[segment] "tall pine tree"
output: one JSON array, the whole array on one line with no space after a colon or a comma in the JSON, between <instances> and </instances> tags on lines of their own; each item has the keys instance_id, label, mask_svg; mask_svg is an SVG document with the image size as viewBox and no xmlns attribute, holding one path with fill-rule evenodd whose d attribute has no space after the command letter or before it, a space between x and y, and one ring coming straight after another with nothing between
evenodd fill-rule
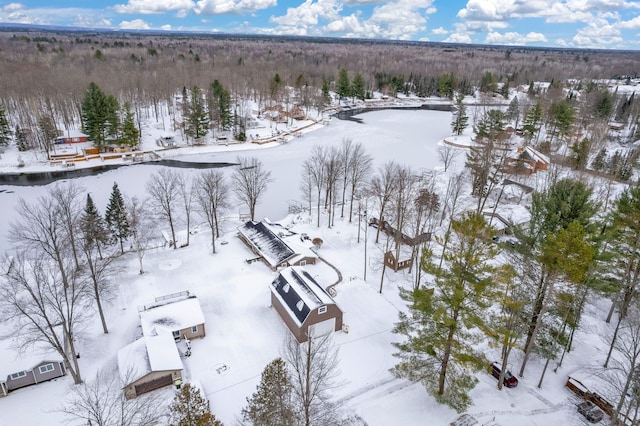
<instances>
[{"instance_id":1,"label":"tall pine tree","mask_svg":"<svg viewBox=\"0 0 640 426\"><path fill-rule=\"evenodd\" d=\"M187 117L186 116L187 124L187 134L194 139L198 139L206 135L209 127L209 117L203 97L201 89L197 86L193 86L190 92L190 105Z\"/></svg>"},{"instance_id":2,"label":"tall pine tree","mask_svg":"<svg viewBox=\"0 0 640 426\"><path fill-rule=\"evenodd\" d=\"M170 426L222 426L222 423L210 412L209 401L205 399L199 389L187 383L176 394L169 408L171 419Z\"/></svg>"},{"instance_id":3,"label":"tall pine tree","mask_svg":"<svg viewBox=\"0 0 640 426\"><path fill-rule=\"evenodd\" d=\"M468 121L468 116L466 112L466 108L463 103L464 95L460 94L456 97L456 107L457 111L451 123L452 129L454 135L461 135L467 125Z\"/></svg>"},{"instance_id":4,"label":"tall pine tree","mask_svg":"<svg viewBox=\"0 0 640 426\"><path fill-rule=\"evenodd\" d=\"M6 110L4 105L0 104L0 145L6 145L10 142L11 132L8 120L6 116Z\"/></svg>"},{"instance_id":5,"label":"tall pine tree","mask_svg":"<svg viewBox=\"0 0 640 426\"><path fill-rule=\"evenodd\" d=\"M121 136L121 141L124 145L132 147L138 145L140 132L136 126L135 123L134 115L129 102L125 102L123 110L123 118Z\"/></svg>"},{"instance_id":6,"label":"tall pine tree","mask_svg":"<svg viewBox=\"0 0 640 426\"><path fill-rule=\"evenodd\" d=\"M108 233L103 219L99 213L90 194L87 194L87 198L85 208L81 220L81 228L83 235L86 244L100 248L100 246L108 242Z\"/></svg>"},{"instance_id":7,"label":"tall pine tree","mask_svg":"<svg viewBox=\"0 0 640 426\"><path fill-rule=\"evenodd\" d=\"M108 229L111 234L113 242L119 241L121 250L121 253L124 253L124 240L130 235L129 224L127 218L123 197L118 187L117 183L114 182L112 191L107 208L105 216L105 220Z\"/></svg>"},{"instance_id":8,"label":"tall pine tree","mask_svg":"<svg viewBox=\"0 0 640 426\"><path fill-rule=\"evenodd\" d=\"M81 104L81 116L83 129L96 146L101 147L106 143L107 137L117 135L118 121L117 112L119 108L117 100L112 96L108 96L100 89L98 85L93 82L89 85Z\"/></svg>"},{"instance_id":9,"label":"tall pine tree","mask_svg":"<svg viewBox=\"0 0 640 426\"><path fill-rule=\"evenodd\" d=\"M247 398L247 405L242 411L243 420L257 426L292 426L296 424L296 419L292 396L292 390L291 381L287 369L285 361L279 357L266 366L262 374L261 381L256 391L251 398Z\"/></svg>"},{"instance_id":10,"label":"tall pine tree","mask_svg":"<svg viewBox=\"0 0 640 426\"><path fill-rule=\"evenodd\" d=\"M468 393L478 383L474 373L486 367L486 360L476 346L480 337L479 330L486 328L485 310L491 305L489 293L496 269L491 264L497 253L495 246L487 243L493 234L493 230L486 223L482 215L475 213L469 213L459 220L452 220L453 233L443 256L443 266L439 266L431 250L426 250L422 262L424 271L434 276L433 288L420 288L402 291L401 297L409 303L409 313L399 313L400 321L394 326L394 332L404 337L403 343L393 343L399 351L393 355L401 360L391 371L396 377L422 383L428 392L439 401L458 411L463 411L472 403Z\"/></svg>"}]
</instances>

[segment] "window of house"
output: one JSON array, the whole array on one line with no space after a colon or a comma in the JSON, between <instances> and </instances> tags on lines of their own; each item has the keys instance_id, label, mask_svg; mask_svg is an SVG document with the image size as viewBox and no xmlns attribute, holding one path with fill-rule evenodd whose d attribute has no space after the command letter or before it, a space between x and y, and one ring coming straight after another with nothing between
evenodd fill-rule
<instances>
[{"instance_id":1,"label":"window of house","mask_svg":"<svg viewBox=\"0 0 640 426\"><path fill-rule=\"evenodd\" d=\"M284 293L288 293L288 292L290 288L290 287L289 283L286 283L283 287L283 289Z\"/></svg>"},{"instance_id":2,"label":"window of house","mask_svg":"<svg viewBox=\"0 0 640 426\"><path fill-rule=\"evenodd\" d=\"M306 262L307 264L306 260L302 260L300 263L300 266L306 266Z\"/></svg>"},{"instance_id":3,"label":"window of house","mask_svg":"<svg viewBox=\"0 0 640 426\"><path fill-rule=\"evenodd\" d=\"M198 326L196 325L191 327L191 332L193 333L197 333L198 331Z\"/></svg>"},{"instance_id":4,"label":"window of house","mask_svg":"<svg viewBox=\"0 0 640 426\"><path fill-rule=\"evenodd\" d=\"M180 338L180 332L179 330L177 331L173 331L173 337L176 338Z\"/></svg>"},{"instance_id":5,"label":"window of house","mask_svg":"<svg viewBox=\"0 0 640 426\"><path fill-rule=\"evenodd\" d=\"M319 306L318 312L319 314L323 314L327 312L327 307L325 306L321 306L320 308Z\"/></svg>"},{"instance_id":6,"label":"window of house","mask_svg":"<svg viewBox=\"0 0 640 426\"><path fill-rule=\"evenodd\" d=\"M44 374L50 372L54 370L54 366L52 363L48 363L50 364L43 365L39 367L39 370L41 374Z\"/></svg>"},{"instance_id":7,"label":"window of house","mask_svg":"<svg viewBox=\"0 0 640 426\"><path fill-rule=\"evenodd\" d=\"M22 371L20 372L19 372L11 374L11 379L18 379L26 376L26 371Z\"/></svg>"},{"instance_id":8,"label":"window of house","mask_svg":"<svg viewBox=\"0 0 640 426\"><path fill-rule=\"evenodd\" d=\"M303 311L302 310L304 306L304 302L301 300L297 302L296 306L299 311Z\"/></svg>"}]
</instances>

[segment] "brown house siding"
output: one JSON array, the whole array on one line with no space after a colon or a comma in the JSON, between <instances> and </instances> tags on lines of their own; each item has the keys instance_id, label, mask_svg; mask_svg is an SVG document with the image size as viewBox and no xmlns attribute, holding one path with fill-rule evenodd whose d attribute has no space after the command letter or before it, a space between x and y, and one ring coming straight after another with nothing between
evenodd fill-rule
<instances>
[{"instance_id":1,"label":"brown house siding","mask_svg":"<svg viewBox=\"0 0 640 426\"><path fill-rule=\"evenodd\" d=\"M305 257L290 265L291 266L298 266L311 265L315 265L317 260L317 258L313 257Z\"/></svg>"},{"instance_id":2,"label":"brown house siding","mask_svg":"<svg viewBox=\"0 0 640 426\"><path fill-rule=\"evenodd\" d=\"M336 318L334 331L338 331L342 329L342 313L336 304L328 305L321 305L327 307L327 313L319 314L317 308L310 312L304 323L300 326L295 322L288 311L287 307L282 304L277 296L271 291L271 303L296 339L300 343L307 342L307 334L309 326L316 324L331 318Z\"/></svg>"},{"instance_id":3,"label":"brown house siding","mask_svg":"<svg viewBox=\"0 0 640 426\"><path fill-rule=\"evenodd\" d=\"M184 338L186 336L188 339L201 338L205 337L206 333L205 326L205 324L198 324L197 327L197 332L192 332L192 327L185 328L180 330L180 338Z\"/></svg>"},{"instance_id":4,"label":"brown house siding","mask_svg":"<svg viewBox=\"0 0 640 426\"><path fill-rule=\"evenodd\" d=\"M161 378L170 374L171 376L171 383L172 383L179 379L182 379L181 372L180 370L168 370L163 371L157 371L151 372L144 376L131 383L125 387L125 395L127 399L131 399L135 398L139 396L136 392L136 386L144 385L145 384Z\"/></svg>"}]
</instances>

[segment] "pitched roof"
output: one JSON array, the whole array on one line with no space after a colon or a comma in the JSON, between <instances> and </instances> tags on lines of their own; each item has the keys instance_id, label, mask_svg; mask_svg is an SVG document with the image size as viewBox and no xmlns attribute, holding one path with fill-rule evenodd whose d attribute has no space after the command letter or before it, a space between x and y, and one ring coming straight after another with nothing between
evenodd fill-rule
<instances>
[{"instance_id":1,"label":"pitched roof","mask_svg":"<svg viewBox=\"0 0 640 426\"><path fill-rule=\"evenodd\" d=\"M145 336L153 333L154 330L164 329L171 332L180 330L194 326L204 324L205 320L197 297L190 297L182 300L147 309L140 313L140 318L142 330Z\"/></svg>"},{"instance_id":2,"label":"pitched roof","mask_svg":"<svg viewBox=\"0 0 640 426\"><path fill-rule=\"evenodd\" d=\"M152 335L146 335L121 349L118 352L118 367L120 376L123 382L128 384L154 371L163 371L182 370L183 366L173 337L171 333L165 330L161 330Z\"/></svg>"},{"instance_id":3,"label":"pitched roof","mask_svg":"<svg viewBox=\"0 0 640 426\"><path fill-rule=\"evenodd\" d=\"M293 319L300 325L305 321L311 311L323 305L336 304L333 300L323 288L315 280L307 271L300 267L290 267L282 270L272 283L271 290L287 308Z\"/></svg>"},{"instance_id":4,"label":"pitched roof","mask_svg":"<svg viewBox=\"0 0 640 426\"><path fill-rule=\"evenodd\" d=\"M249 221L237 228L240 233L255 249L260 255L270 266L274 268L286 261L296 254L294 251L263 222L257 222Z\"/></svg>"}]
</instances>

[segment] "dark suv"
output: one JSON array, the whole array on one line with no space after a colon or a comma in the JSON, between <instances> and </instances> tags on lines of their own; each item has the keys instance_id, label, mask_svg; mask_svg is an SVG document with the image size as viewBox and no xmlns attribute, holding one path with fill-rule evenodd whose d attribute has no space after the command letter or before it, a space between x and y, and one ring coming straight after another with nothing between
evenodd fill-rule
<instances>
[{"instance_id":1,"label":"dark suv","mask_svg":"<svg viewBox=\"0 0 640 426\"><path fill-rule=\"evenodd\" d=\"M509 388L517 387L518 381L516 377L508 370L506 370L504 375L503 385ZM501 365L497 362L493 362L490 367L491 374L497 379L499 379L501 371Z\"/></svg>"},{"instance_id":2,"label":"dark suv","mask_svg":"<svg viewBox=\"0 0 640 426\"><path fill-rule=\"evenodd\" d=\"M604 415L603 411L602 411L590 401L584 401L577 405L577 409L579 413L583 415L589 422L594 423L600 422L603 419Z\"/></svg>"}]
</instances>

